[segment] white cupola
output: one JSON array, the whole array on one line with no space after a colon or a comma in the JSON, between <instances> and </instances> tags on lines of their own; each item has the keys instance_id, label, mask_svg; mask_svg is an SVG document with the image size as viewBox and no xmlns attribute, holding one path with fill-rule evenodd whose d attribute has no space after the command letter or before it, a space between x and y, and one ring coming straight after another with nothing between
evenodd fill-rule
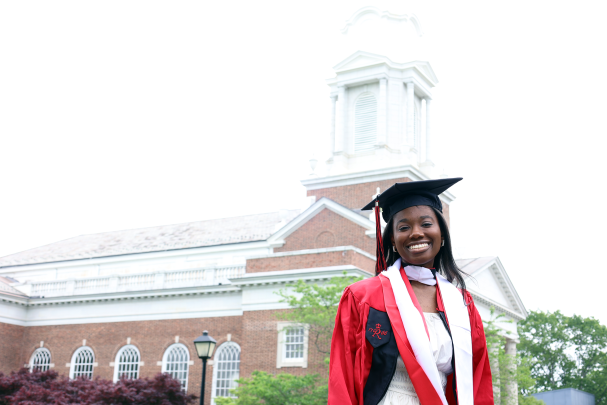
<instances>
[{"instance_id":1,"label":"white cupola","mask_svg":"<svg viewBox=\"0 0 607 405\"><path fill-rule=\"evenodd\" d=\"M418 54L420 44L415 41L422 36L419 22L414 15L397 15L381 11L373 7L366 7L357 11L347 22L341 33L349 37L348 47L356 46L357 40L361 47L334 67L335 76L327 81L330 88L332 115L329 144L329 158L326 162L326 175L331 176L406 165L410 165L424 172L428 177L432 176L430 119L431 91L438 81L429 63L416 60L403 60L409 55Z\"/></svg>"}]
</instances>

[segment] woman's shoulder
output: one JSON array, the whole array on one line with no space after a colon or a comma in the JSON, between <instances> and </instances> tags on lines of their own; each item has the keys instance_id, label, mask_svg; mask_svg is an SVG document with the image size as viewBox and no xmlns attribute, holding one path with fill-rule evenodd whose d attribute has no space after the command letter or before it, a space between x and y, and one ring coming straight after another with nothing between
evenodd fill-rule
<instances>
[{"instance_id":1,"label":"woman's shoulder","mask_svg":"<svg viewBox=\"0 0 607 405\"><path fill-rule=\"evenodd\" d=\"M357 282L352 284L346 288L346 291L351 293L358 301L368 301L372 297L383 297L382 285L379 276L374 276Z\"/></svg>"}]
</instances>

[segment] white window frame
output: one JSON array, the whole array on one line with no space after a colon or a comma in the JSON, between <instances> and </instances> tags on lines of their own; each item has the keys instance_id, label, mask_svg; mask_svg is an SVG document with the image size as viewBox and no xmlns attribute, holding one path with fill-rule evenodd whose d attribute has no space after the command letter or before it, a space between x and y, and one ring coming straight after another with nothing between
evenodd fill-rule
<instances>
[{"instance_id":1,"label":"white window frame","mask_svg":"<svg viewBox=\"0 0 607 405\"><path fill-rule=\"evenodd\" d=\"M308 353L309 331L309 325L305 324L290 322L277 322L278 337L277 342L277 368L290 367L295 367L308 368ZM303 354L303 358L299 359L288 359L285 357L286 351L286 330L290 328L304 328Z\"/></svg>"},{"instance_id":2,"label":"white window frame","mask_svg":"<svg viewBox=\"0 0 607 405\"><path fill-rule=\"evenodd\" d=\"M235 347L238 349L239 357L239 366L238 368L239 372L237 378L240 378L240 360L242 352L241 347L237 343L232 341L229 341L222 344L217 348L213 357L213 372L212 383L211 404L215 405L216 392L217 386L217 378L219 359L219 353L229 347ZM235 388L237 384L233 384L235 385L231 388Z\"/></svg>"},{"instance_id":3,"label":"white window frame","mask_svg":"<svg viewBox=\"0 0 607 405\"><path fill-rule=\"evenodd\" d=\"M135 378L139 378L140 373L140 369L143 364L141 360L141 355L139 350L135 345L128 344L122 347L121 347L117 354L115 358L114 367L114 374L113 381L116 382L119 380L120 357L125 350L132 349L136 351L138 358L137 369L136 373L137 377Z\"/></svg>"},{"instance_id":4,"label":"white window frame","mask_svg":"<svg viewBox=\"0 0 607 405\"><path fill-rule=\"evenodd\" d=\"M34 362L37 356L42 353L44 353L47 355L45 356L48 360L48 363L43 364L43 368L46 367L46 368L40 371L46 371L53 367L51 355L50 351L46 348L38 348L33 352L31 357L30 358L29 364L30 372L34 372ZM43 356L45 355L40 355Z\"/></svg>"},{"instance_id":5,"label":"white window frame","mask_svg":"<svg viewBox=\"0 0 607 405\"><path fill-rule=\"evenodd\" d=\"M76 366L81 365L85 366L90 365L91 368L90 375L87 375L88 378L92 379L94 371L95 363L95 356L94 352L92 348L88 346L82 346L75 351L72 356L70 365L69 378L74 379L74 375L76 371ZM76 360L79 354L85 351L90 351L92 355L92 359L91 363L86 363L76 364ZM84 374L80 374L80 375L75 377L82 376Z\"/></svg>"},{"instance_id":6,"label":"white window frame","mask_svg":"<svg viewBox=\"0 0 607 405\"><path fill-rule=\"evenodd\" d=\"M177 348L180 348L184 350L186 354L185 365L186 366L185 371L185 379L183 382L179 379L180 382L182 382L182 390L187 391L188 385L189 372L190 360L190 355L189 350L187 346L181 343L176 343L171 345L165 350L162 361L162 372L170 374L175 378L172 374L175 370L168 370L168 358L171 351Z\"/></svg>"}]
</instances>

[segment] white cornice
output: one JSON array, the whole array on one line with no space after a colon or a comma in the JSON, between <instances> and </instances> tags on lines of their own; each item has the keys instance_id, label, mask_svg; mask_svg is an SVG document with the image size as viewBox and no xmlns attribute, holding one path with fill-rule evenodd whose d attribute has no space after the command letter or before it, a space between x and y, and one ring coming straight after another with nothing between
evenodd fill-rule
<instances>
[{"instance_id":1,"label":"white cornice","mask_svg":"<svg viewBox=\"0 0 607 405\"><path fill-rule=\"evenodd\" d=\"M350 81L354 84L359 85L364 78L360 76L360 72L372 70L375 74L382 74L408 80L414 80L416 76L426 85L433 87L438 83L438 79L429 62L425 61L412 61L404 63L400 63L394 62L385 56L363 51L357 51L333 67L338 77L328 80L329 85L336 84L348 86L349 83L340 78L345 75L347 77L352 76L346 72L356 72L356 78L350 77ZM365 62L361 65L353 64L358 58L364 58ZM382 65L386 67L378 71L377 67Z\"/></svg>"},{"instance_id":2,"label":"white cornice","mask_svg":"<svg viewBox=\"0 0 607 405\"><path fill-rule=\"evenodd\" d=\"M349 276L362 276L366 278L372 276L370 273L352 265L341 265L339 266L333 266L308 269L301 269L266 272L250 273L240 278L230 279L232 285L240 287L251 287L260 285L279 284L284 284L293 283L299 280L310 281L319 281L326 280L338 276L343 276L344 271Z\"/></svg>"},{"instance_id":3,"label":"white cornice","mask_svg":"<svg viewBox=\"0 0 607 405\"><path fill-rule=\"evenodd\" d=\"M423 180L429 180L428 176L418 169L411 165L392 167L359 172L342 174L330 176L313 178L301 180L301 182L308 190L312 190L366 183L401 178L409 178L414 181Z\"/></svg>"},{"instance_id":4,"label":"white cornice","mask_svg":"<svg viewBox=\"0 0 607 405\"><path fill-rule=\"evenodd\" d=\"M486 304L490 306L494 306L498 312L503 312L513 316L520 320L524 319L528 316L528 312L518 294L505 269L498 257L494 257L480 268L470 274L473 278L481 273L485 271L490 271L499 282L499 286L509 301L514 310L508 309L486 296L474 290L474 288L468 290L473 296L477 296Z\"/></svg>"},{"instance_id":5,"label":"white cornice","mask_svg":"<svg viewBox=\"0 0 607 405\"><path fill-rule=\"evenodd\" d=\"M413 181L428 180L431 178L412 165L400 166L338 175L312 178L301 180L301 183L305 186L307 190L314 190L358 184L376 182L386 180L401 178L408 178ZM441 200L449 204L455 200L455 196L450 191L446 191L440 195Z\"/></svg>"},{"instance_id":6,"label":"white cornice","mask_svg":"<svg viewBox=\"0 0 607 405\"><path fill-rule=\"evenodd\" d=\"M353 251L359 254L369 258L376 261L376 257L361 249L354 246L339 246L335 247L326 248L308 249L294 251L279 252L267 255L253 256L247 259L259 259L270 258L283 257L303 255L327 253L334 252Z\"/></svg>"}]
</instances>

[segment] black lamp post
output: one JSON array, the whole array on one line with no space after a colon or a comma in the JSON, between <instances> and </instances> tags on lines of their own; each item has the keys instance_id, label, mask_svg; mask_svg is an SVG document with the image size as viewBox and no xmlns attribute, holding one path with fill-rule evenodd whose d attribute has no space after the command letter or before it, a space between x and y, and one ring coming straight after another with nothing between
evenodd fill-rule
<instances>
[{"instance_id":1,"label":"black lamp post","mask_svg":"<svg viewBox=\"0 0 607 405\"><path fill-rule=\"evenodd\" d=\"M207 360L212 357L216 344L216 340L209 336L207 331L205 330L202 336L197 337L194 341L194 344L197 351L198 357L203 360L202 381L201 390L200 405L204 404L205 379L206 377L206 368Z\"/></svg>"}]
</instances>

